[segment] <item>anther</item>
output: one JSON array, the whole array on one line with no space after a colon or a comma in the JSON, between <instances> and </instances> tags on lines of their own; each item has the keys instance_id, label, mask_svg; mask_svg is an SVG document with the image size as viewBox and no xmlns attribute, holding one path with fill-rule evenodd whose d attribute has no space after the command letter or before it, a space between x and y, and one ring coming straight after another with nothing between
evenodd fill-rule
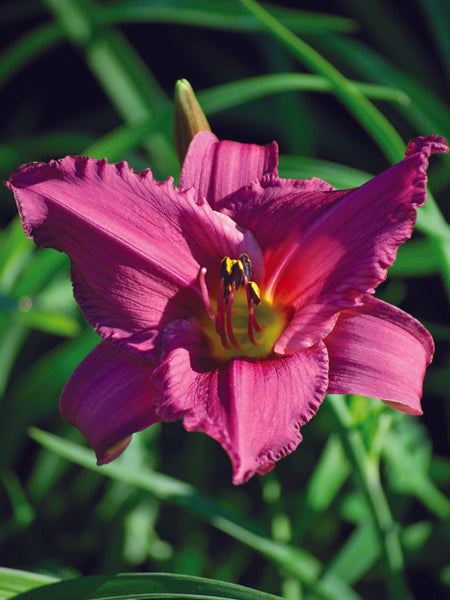
<instances>
[{"instance_id":1,"label":"anther","mask_svg":"<svg viewBox=\"0 0 450 600\"><path fill-rule=\"evenodd\" d=\"M231 269L230 280L231 285L237 290L242 285L244 285L244 268L243 263L239 260L234 261Z\"/></svg>"},{"instance_id":2,"label":"anther","mask_svg":"<svg viewBox=\"0 0 450 600\"><path fill-rule=\"evenodd\" d=\"M244 277L248 282L251 278L251 262L247 254L246 255L245 253L240 255L239 259L243 265Z\"/></svg>"},{"instance_id":3,"label":"anther","mask_svg":"<svg viewBox=\"0 0 450 600\"><path fill-rule=\"evenodd\" d=\"M261 302L261 298L259 288L255 282L249 281L246 287L247 295L247 300L249 312L248 329L248 333L250 341L255 345L257 345L253 333L253 327L257 332L262 333L266 328L261 327L257 321L256 317L254 314L254 305L258 306Z\"/></svg>"},{"instance_id":4,"label":"anther","mask_svg":"<svg viewBox=\"0 0 450 600\"><path fill-rule=\"evenodd\" d=\"M231 274L231 270L233 262L229 257L225 257L221 262L220 269L220 278L225 281L228 279Z\"/></svg>"},{"instance_id":5,"label":"anther","mask_svg":"<svg viewBox=\"0 0 450 600\"><path fill-rule=\"evenodd\" d=\"M261 303L261 297L260 293L259 288L255 282L251 281L248 282L248 287L250 298L253 304L257 306Z\"/></svg>"}]
</instances>

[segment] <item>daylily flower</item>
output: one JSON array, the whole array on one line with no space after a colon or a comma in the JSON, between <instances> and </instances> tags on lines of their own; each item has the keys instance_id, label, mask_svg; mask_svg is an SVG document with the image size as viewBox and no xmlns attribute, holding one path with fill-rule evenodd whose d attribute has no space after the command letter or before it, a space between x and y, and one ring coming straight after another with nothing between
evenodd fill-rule
<instances>
[{"instance_id":1,"label":"daylily flower","mask_svg":"<svg viewBox=\"0 0 450 600\"><path fill-rule=\"evenodd\" d=\"M236 485L270 470L278 460L295 449L301 440L300 427L315 415L326 393L353 393L379 398L394 409L419 415L422 380L433 353L433 341L424 327L410 316L373 296L375 288L384 279L398 248L411 235L418 207L424 204L428 155L449 150L444 139L433 136L415 139L408 146L405 159L357 189L338 191L320 179L297 181L277 178L277 144L262 147L218 140L212 133L203 130L192 139L177 188L171 179L155 183L149 170L137 174L125 163L115 164L79 157L22 166L12 174L8 185L15 195L25 231L37 244L66 252L71 259L74 293L84 315L103 340L76 369L63 391L60 408L64 418L82 431L96 452L99 465L115 459L126 447L132 434L159 421L182 419L187 431L203 431L221 444L231 459Z\"/></svg>"}]
</instances>

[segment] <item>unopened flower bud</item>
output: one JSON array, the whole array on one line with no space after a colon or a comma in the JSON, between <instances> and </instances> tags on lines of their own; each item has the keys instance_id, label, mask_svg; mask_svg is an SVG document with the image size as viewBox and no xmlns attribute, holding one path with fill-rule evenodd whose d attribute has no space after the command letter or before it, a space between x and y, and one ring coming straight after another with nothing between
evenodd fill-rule
<instances>
[{"instance_id":1,"label":"unopened flower bud","mask_svg":"<svg viewBox=\"0 0 450 600\"><path fill-rule=\"evenodd\" d=\"M175 148L180 165L183 163L189 145L194 136L201 130L206 130L211 131L209 124L189 82L185 79L181 79L176 82L175 91L174 124L174 142Z\"/></svg>"}]
</instances>

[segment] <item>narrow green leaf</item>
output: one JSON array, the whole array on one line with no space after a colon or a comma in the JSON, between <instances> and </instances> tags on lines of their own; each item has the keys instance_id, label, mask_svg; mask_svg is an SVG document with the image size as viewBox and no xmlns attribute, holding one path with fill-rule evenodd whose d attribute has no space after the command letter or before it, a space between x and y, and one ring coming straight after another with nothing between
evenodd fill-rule
<instances>
[{"instance_id":1,"label":"narrow green leaf","mask_svg":"<svg viewBox=\"0 0 450 600\"><path fill-rule=\"evenodd\" d=\"M16 360L18 354L26 338L28 332L26 328L22 323L18 322L10 315L0 310L0 332L1 330L0 342L0 404L3 405L4 399L4 393L8 383L10 374Z\"/></svg>"},{"instance_id":2,"label":"narrow green leaf","mask_svg":"<svg viewBox=\"0 0 450 600\"><path fill-rule=\"evenodd\" d=\"M39 135L26 135L24 139L19 139L7 144L0 144L0 168L5 174L11 171L21 164L32 161L39 161L50 158L54 158L71 154L79 154L92 140L91 136L78 132L57 132L55 133L46 133Z\"/></svg>"},{"instance_id":3,"label":"narrow green leaf","mask_svg":"<svg viewBox=\"0 0 450 600\"><path fill-rule=\"evenodd\" d=\"M354 187L358 187L370 180L372 176L368 173L354 168L327 161L314 158L299 156L289 156L281 155L279 161L279 174L281 178L309 179L313 177L320 178L339 189L349 189Z\"/></svg>"},{"instance_id":4,"label":"narrow green leaf","mask_svg":"<svg viewBox=\"0 0 450 600\"><path fill-rule=\"evenodd\" d=\"M322 512L328 508L347 479L351 472L351 466L344 452L338 436L330 436L311 477L308 483L306 494L306 502L311 509L316 512Z\"/></svg>"},{"instance_id":5,"label":"narrow green leaf","mask_svg":"<svg viewBox=\"0 0 450 600\"><path fill-rule=\"evenodd\" d=\"M418 457L424 457L424 453L418 445L414 442L415 454L408 446L410 442L407 437L400 435L391 431L386 436L383 454L385 460L389 467L389 476L390 486L399 493L416 496L427 508L443 520L450 518L450 501L435 485L428 473L428 464L419 462ZM431 453L429 447L427 454Z\"/></svg>"},{"instance_id":6,"label":"narrow green leaf","mask_svg":"<svg viewBox=\"0 0 450 600\"><path fill-rule=\"evenodd\" d=\"M149 135L162 131L168 130L170 126L172 114L172 108L162 111L157 114L140 122L125 124L120 126L97 140L91 144L84 150L83 155L90 156L99 159L106 158L110 161L120 161L129 152L133 150L143 143Z\"/></svg>"},{"instance_id":7,"label":"narrow green leaf","mask_svg":"<svg viewBox=\"0 0 450 600\"><path fill-rule=\"evenodd\" d=\"M261 22L271 35L287 48L301 61L312 70L328 79L331 83L336 95L351 112L377 143L391 162L397 162L403 158L404 150L404 144L397 132L386 119L362 93L347 79L317 52L280 23L253 0L239 0L243 5ZM437 238L436 230L443 232L449 229L433 198L430 196L426 207L422 214L422 226L424 226L423 220L426 215L427 222L425 226L433 222L432 226L427 229L427 233ZM450 296L450 242L438 240L436 244L442 268L442 273L447 290Z\"/></svg>"},{"instance_id":8,"label":"narrow green leaf","mask_svg":"<svg viewBox=\"0 0 450 600\"><path fill-rule=\"evenodd\" d=\"M21 483L16 474L8 470L4 470L1 475L1 479L7 492L13 513L13 517L15 524L18 529L28 526L34 520L34 511L26 496L26 495Z\"/></svg>"},{"instance_id":9,"label":"narrow green leaf","mask_svg":"<svg viewBox=\"0 0 450 600\"><path fill-rule=\"evenodd\" d=\"M161 500L173 503L186 509L204 519L218 529L240 541L275 563L287 573L300 580L321 599L334 600L355 600L360 597L337 578L328 579L324 583L320 578L323 567L317 559L305 551L273 540L259 532L259 527L253 523L198 492L193 486L157 472L133 469L132 465L121 465L120 460L101 467L96 467L93 453L78 445L32 427L30 436L46 448L65 458L108 477L148 491Z\"/></svg>"},{"instance_id":10,"label":"narrow green leaf","mask_svg":"<svg viewBox=\"0 0 450 600\"><path fill-rule=\"evenodd\" d=\"M249 78L224 84L198 93L197 96L205 112L212 114L266 96L291 91L333 92L334 88L330 80L322 76L314 74L286 73L276 73ZM389 101L403 105L410 104L410 98L400 90L392 87L354 81L352 83L357 90L371 98Z\"/></svg>"},{"instance_id":11,"label":"narrow green leaf","mask_svg":"<svg viewBox=\"0 0 450 600\"><path fill-rule=\"evenodd\" d=\"M441 51L441 55L447 71L447 77L450 81L450 38L448 34L450 30L450 10L448 0L419 0L424 12L429 21L430 29L433 33L434 42L438 45Z\"/></svg>"},{"instance_id":12,"label":"narrow green leaf","mask_svg":"<svg viewBox=\"0 0 450 600\"><path fill-rule=\"evenodd\" d=\"M85 48L88 61L95 75L108 93L121 114L129 121L138 121L152 114L152 107L167 101L161 89L139 57L121 35L114 31L94 29L92 15L98 6L94 0L83 2L76 0L44 0L49 9L54 13L72 42Z\"/></svg>"},{"instance_id":13,"label":"narrow green leaf","mask_svg":"<svg viewBox=\"0 0 450 600\"><path fill-rule=\"evenodd\" d=\"M181 598L203 600L282 600L280 597L237 585L214 580L182 575L160 573L120 574L116 575L87 577L54 583L16 596L16 600L139 600Z\"/></svg>"},{"instance_id":14,"label":"narrow green leaf","mask_svg":"<svg viewBox=\"0 0 450 600\"><path fill-rule=\"evenodd\" d=\"M441 574L441 581L449 587L450 587L450 564L448 564L442 569Z\"/></svg>"},{"instance_id":15,"label":"narrow green leaf","mask_svg":"<svg viewBox=\"0 0 450 600\"><path fill-rule=\"evenodd\" d=\"M17 317L19 321L27 327L39 330L47 333L64 337L76 337L80 332L80 325L77 320L67 315L60 313L52 312L45 312L41 310L30 310L22 311L18 310Z\"/></svg>"},{"instance_id":16,"label":"narrow green leaf","mask_svg":"<svg viewBox=\"0 0 450 600\"><path fill-rule=\"evenodd\" d=\"M420 27L412 25L411 20L407 19L399 4L386 0L377 0L377 2L362 3L358 0L340 0L347 12L353 16L364 30L365 34L365 39L369 39L381 49L384 55L389 56L393 62L400 65L404 68L409 68L413 65L414 72L427 85L429 81L428 76L435 73L436 65L429 52L424 38L421 34Z\"/></svg>"},{"instance_id":17,"label":"narrow green leaf","mask_svg":"<svg viewBox=\"0 0 450 600\"><path fill-rule=\"evenodd\" d=\"M317 52L283 25L253 0L239 0L259 22L263 25L266 30L304 64L313 71L323 76L330 82L336 95L374 139L390 161L395 162L401 159L404 153L404 144L400 136L387 120L361 92L347 79Z\"/></svg>"},{"instance_id":18,"label":"narrow green leaf","mask_svg":"<svg viewBox=\"0 0 450 600\"><path fill-rule=\"evenodd\" d=\"M344 396L338 395L328 395L326 399L326 405L333 413L346 453L354 468L356 477L365 500L366 506L372 518L389 572L388 582L391 596L407 599L411 597L406 585L404 571L404 559L399 537L399 528L394 522L388 502L381 484L378 461L368 455L362 436L354 426L354 419L347 406Z\"/></svg>"},{"instance_id":19,"label":"narrow green leaf","mask_svg":"<svg viewBox=\"0 0 450 600\"><path fill-rule=\"evenodd\" d=\"M329 36L320 40L320 46L324 48L345 64L352 72L376 82L402 89L412 101L400 108L400 114L411 122L419 132L433 133L450 139L450 111L447 105L430 89L414 76L399 69L371 48L354 39L344 38L333 36Z\"/></svg>"},{"instance_id":20,"label":"narrow green leaf","mask_svg":"<svg viewBox=\"0 0 450 600\"><path fill-rule=\"evenodd\" d=\"M256 99L289 91L310 91L330 93L333 91L330 83L323 77L316 75L284 73L254 77L228 83L195 93L206 115L210 115L236 107ZM143 142L152 131L167 131L170 127L173 111L172 106L168 104L166 108L158 110L158 114L137 123L131 123L120 127L95 142L86 149L84 154L100 158L107 156L111 160L117 160ZM369 84L361 82L353 82L358 89L369 97L407 105L410 99L402 92L392 87Z\"/></svg>"},{"instance_id":21,"label":"narrow green leaf","mask_svg":"<svg viewBox=\"0 0 450 600\"><path fill-rule=\"evenodd\" d=\"M43 0L59 21L72 43L83 48L88 65L108 96L112 104L125 122L136 123L152 117L155 110L167 104L167 98L153 75L129 43L119 32L95 26L92 15L98 8L98 4L93 0ZM151 157L153 167L165 176L177 172L178 167L174 150L168 138L159 132L145 140L144 144Z\"/></svg>"},{"instance_id":22,"label":"narrow green leaf","mask_svg":"<svg viewBox=\"0 0 450 600\"><path fill-rule=\"evenodd\" d=\"M0 567L0 600L8 600L15 597L22 592L25 592L34 588L44 586L57 581L57 578L30 572Z\"/></svg>"},{"instance_id":23,"label":"narrow green leaf","mask_svg":"<svg viewBox=\"0 0 450 600\"><path fill-rule=\"evenodd\" d=\"M19 218L15 217L10 223L0 234L0 289L3 294L10 292L23 268L27 263L34 249L34 243L25 236Z\"/></svg>"},{"instance_id":24,"label":"narrow green leaf","mask_svg":"<svg viewBox=\"0 0 450 600\"><path fill-rule=\"evenodd\" d=\"M56 47L63 39L62 29L52 24L43 26L25 34L17 40L0 55L0 85L4 85L15 73L39 58L40 56Z\"/></svg>"},{"instance_id":25,"label":"narrow green leaf","mask_svg":"<svg viewBox=\"0 0 450 600\"><path fill-rule=\"evenodd\" d=\"M203 27L248 32L262 31L258 21L250 16L237 4L228 0L190 0L187 4L186 0L171 0L169 4L166 0L154 0L150 3L144 0L136 0L132 3L126 0L121 0L97 9L93 16L96 22L111 24L129 22L155 22L176 23L198 27ZM344 17L276 7L268 4L267 6L281 22L288 24L295 31L299 33L318 34L332 32L349 32L355 30L355 24L353 20Z\"/></svg>"},{"instance_id":26,"label":"narrow green leaf","mask_svg":"<svg viewBox=\"0 0 450 600\"><path fill-rule=\"evenodd\" d=\"M60 285L64 285L60 282L65 281L67 286L71 289L70 279L69 278L70 266L68 257L64 254L51 249L42 249L38 248L29 257L20 274L15 283L13 291L15 297L19 298L23 296L34 296L38 295L41 300L47 293L48 288ZM21 235L25 237L23 230Z\"/></svg>"},{"instance_id":27,"label":"narrow green leaf","mask_svg":"<svg viewBox=\"0 0 450 600\"><path fill-rule=\"evenodd\" d=\"M140 4L125 2L106 7L98 6L91 12L93 21L97 25L119 24L125 22L143 22L174 23L247 32L261 31L259 23L250 17L245 18L246 13L228 1L204 2L190 2L188 6L182 1L169 4L164 1L156 5L144 2ZM64 30L59 23L44 25L24 34L0 55L0 85L4 84L17 72L47 52L64 42ZM326 33L332 31L352 31L356 27L352 20L336 16L274 8L274 14L298 33ZM5 16L10 17L18 6L18 2L10 2L10 8L2 7ZM75 24L80 23L77 13L66 9L68 19L75 13ZM30 11L22 9L17 11L22 16ZM30 4L36 6L35 2Z\"/></svg>"},{"instance_id":28,"label":"narrow green leaf","mask_svg":"<svg viewBox=\"0 0 450 600\"><path fill-rule=\"evenodd\" d=\"M420 521L409 526L403 529L401 537L403 547L405 548L405 552L414 553L420 552L428 541L433 532L434 527L432 521Z\"/></svg>"},{"instance_id":29,"label":"narrow green leaf","mask_svg":"<svg viewBox=\"0 0 450 600\"><path fill-rule=\"evenodd\" d=\"M93 330L87 329L78 337L72 340L63 342L37 360L28 368L22 370L20 378L16 379L14 383L3 397L2 408L2 419L0 419L0 466L9 464L18 449L23 442L23 437L26 427L39 420L44 416L52 415L57 409L57 404L60 392L74 369L88 353L100 340ZM3 337L0 337L0 349L3 343ZM9 350L5 346L5 355Z\"/></svg>"},{"instance_id":30,"label":"narrow green leaf","mask_svg":"<svg viewBox=\"0 0 450 600\"><path fill-rule=\"evenodd\" d=\"M318 177L341 189L356 187L361 185L373 177L371 174L342 165L321 160L303 157L286 157L280 156L279 176L307 179L313 176ZM428 191L426 204L418 210L416 228L437 241L440 246L434 248L434 255L439 258L440 267L446 264L439 253L439 248L442 244L443 251L450 245L450 227L443 217L430 191Z\"/></svg>"},{"instance_id":31,"label":"narrow green leaf","mask_svg":"<svg viewBox=\"0 0 450 600\"><path fill-rule=\"evenodd\" d=\"M353 585L359 581L379 559L382 554L381 546L374 526L370 523L364 523L356 528L343 545L334 556L327 569L326 574L332 573L340 578L350 585Z\"/></svg>"}]
</instances>

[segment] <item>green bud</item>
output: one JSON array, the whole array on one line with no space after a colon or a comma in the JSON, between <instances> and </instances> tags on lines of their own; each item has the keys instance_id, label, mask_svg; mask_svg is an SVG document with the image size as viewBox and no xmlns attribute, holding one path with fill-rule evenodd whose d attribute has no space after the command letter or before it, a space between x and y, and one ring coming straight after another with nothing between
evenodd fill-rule
<instances>
[{"instance_id":1,"label":"green bud","mask_svg":"<svg viewBox=\"0 0 450 600\"><path fill-rule=\"evenodd\" d=\"M209 124L204 114L189 82L185 79L181 79L176 82L175 89L174 124L174 143L179 163L182 165L189 145L194 136L201 130L206 130L211 131Z\"/></svg>"}]
</instances>

